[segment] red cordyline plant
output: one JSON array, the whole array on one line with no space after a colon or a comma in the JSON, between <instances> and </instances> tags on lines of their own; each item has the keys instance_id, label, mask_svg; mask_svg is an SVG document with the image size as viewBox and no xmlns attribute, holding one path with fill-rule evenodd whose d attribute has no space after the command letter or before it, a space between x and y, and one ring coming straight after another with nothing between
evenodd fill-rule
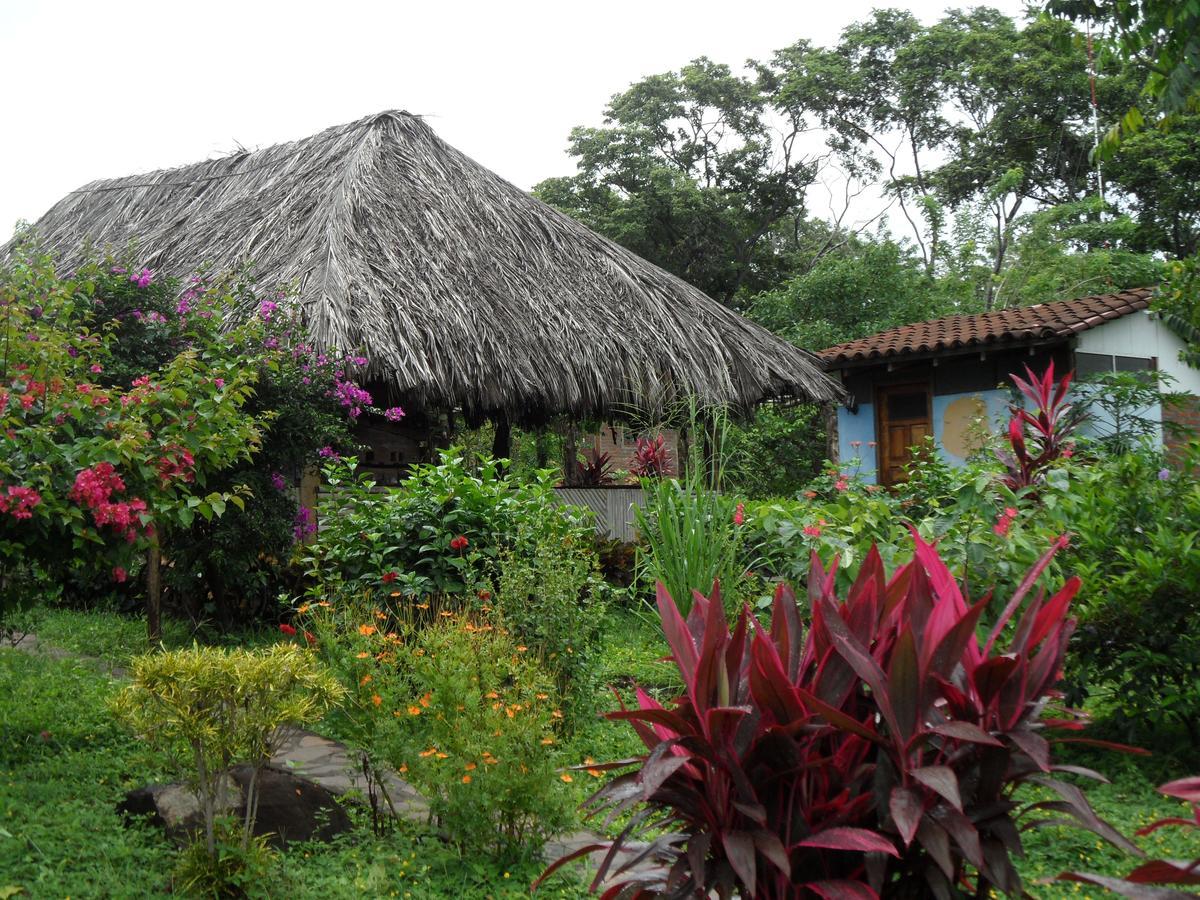
<instances>
[{"instance_id":1,"label":"red cordyline plant","mask_svg":"<svg viewBox=\"0 0 1200 900\"><path fill-rule=\"evenodd\" d=\"M1053 764L1048 735L1082 728L1079 715L1061 708L1048 718L1073 622L1066 613L1080 582L1073 578L1049 598L1033 586L1066 539L1059 539L1026 576L985 637L978 627L991 596L970 605L937 552L914 533L915 559L888 578L873 547L843 603L835 594L836 562L827 572L814 554L808 584L811 625L805 635L799 603L786 585L776 591L769 628L760 625L745 607L730 632L717 586L707 599L698 593L686 621L661 584L657 593L661 622L687 691L666 708L638 687L636 708L622 708L608 717L632 724L649 753L608 767L639 767L612 780L585 804L592 814L607 813L606 824L627 813L627 824L612 843L589 845L553 864L546 874L581 854L606 853L592 886L608 897L706 897L947 898L987 897L992 888L1014 896L1023 890L1011 857L1022 854L1019 819L1033 810L1052 810L1136 854L1136 848L1096 816L1078 787L1055 776L1059 771L1100 778L1089 770ZM1059 799L1021 805L1012 795L1025 782L1052 789Z\"/></svg>"},{"instance_id":2,"label":"red cordyline plant","mask_svg":"<svg viewBox=\"0 0 1200 900\"><path fill-rule=\"evenodd\" d=\"M576 475L578 483L583 486L601 486L612 485L615 481L610 453L592 450L584 452L583 459L576 462Z\"/></svg>"},{"instance_id":3,"label":"red cordyline plant","mask_svg":"<svg viewBox=\"0 0 1200 900\"><path fill-rule=\"evenodd\" d=\"M674 470L668 446L664 436L660 434L652 439L638 438L630 471L637 478L662 478L669 477L674 474Z\"/></svg>"},{"instance_id":4,"label":"red cordyline plant","mask_svg":"<svg viewBox=\"0 0 1200 900\"><path fill-rule=\"evenodd\" d=\"M1087 873L1070 873L1059 876L1063 879L1100 885L1122 896L1152 900L1185 900L1196 896L1193 892L1161 888L1154 885L1200 885L1200 858L1191 861L1153 860L1145 862L1122 879ZM1162 827L1175 825L1200 829L1200 777L1191 777L1170 782L1159 787L1159 792L1192 803L1193 819L1173 817L1157 821L1138 831L1138 835L1146 835Z\"/></svg>"},{"instance_id":5,"label":"red cordyline plant","mask_svg":"<svg viewBox=\"0 0 1200 900\"><path fill-rule=\"evenodd\" d=\"M1011 409L1012 415L1006 435L1010 449L996 454L1007 471L1003 481L1010 489L1015 490L1037 484L1048 467L1060 458L1069 457L1073 451L1072 436L1083 420L1084 411L1065 401L1073 374L1069 372L1056 383L1053 361L1041 376L1037 376L1027 365L1025 369L1028 381L1014 374L1009 375L1015 386L1034 405L1035 413L1014 405Z\"/></svg>"}]
</instances>

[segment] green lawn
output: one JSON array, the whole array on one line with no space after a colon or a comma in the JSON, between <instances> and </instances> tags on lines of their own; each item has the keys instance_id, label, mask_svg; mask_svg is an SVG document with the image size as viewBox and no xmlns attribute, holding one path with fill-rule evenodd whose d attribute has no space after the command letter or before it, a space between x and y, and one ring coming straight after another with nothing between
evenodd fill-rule
<instances>
[{"instance_id":1,"label":"green lawn","mask_svg":"<svg viewBox=\"0 0 1200 900\"><path fill-rule=\"evenodd\" d=\"M174 849L150 828L123 826L113 807L127 789L165 776L165 764L109 719L104 702L119 686L96 667L5 650L0 653L0 892L13 884L34 898L167 897ZM434 836L412 826L381 840L364 823L334 844L295 845L282 857L268 896L307 898L376 896L485 898L528 896L528 885L541 868L535 860L506 869L488 859L461 859ZM1069 828L1056 827L1026 834L1027 858L1020 867L1033 897L1106 897L1100 890L1081 885L1036 883L1065 869L1085 869L1112 874L1125 872L1136 863L1091 836ZM1084 762L1114 775L1114 783L1088 790L1100 814L1127 835L1157 818L1182 812L1182 806L1155 795L1153 785L1183 772L1162 769L1159 761L1093 753ZM56 610L36 613L42 639L120 664L145 646L142 622L114 615ZM605 654L604 680L627 688L630 676L664 694L674 685L671 667L658 661L665 651L650 619L622 612L609 625L611 651ZM574 738L580 757L614 758L639 749L628 728L598 720ZM1200 840L1180 829L1166 829L1138 841L1153 856L1200 856ZM553 881L539 897L582 897L583 887L570 876ZM168 644L190 643L193 634L176 622L167 626ZM263 631L252 642L271 638Z\"/></svg>"}]
</instances>

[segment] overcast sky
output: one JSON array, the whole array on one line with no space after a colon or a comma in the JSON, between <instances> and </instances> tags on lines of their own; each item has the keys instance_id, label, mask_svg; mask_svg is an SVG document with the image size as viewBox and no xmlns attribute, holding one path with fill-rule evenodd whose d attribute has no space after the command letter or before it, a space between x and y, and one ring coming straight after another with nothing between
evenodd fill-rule
<instances>
[{"instance_id":1,"label":"overcast sky","mask_svg":"<svg viewBox=\"0 0 1200 900\"><path fill-rule=\"evenodd\" d=\"M65 193L92 180L196 162L243 147L251 149L299 137L393 107L424 115L442 138L522 188L575 169L565 147L571 126L599 123L607 99L644 75L668 71L700 55L737 65L804 38L827 45L847 25L887 2L864 0L789 0L785 2L626 0L602 2L379 2L265 3L258 0L35 2L31 0L0 0L0 241L19 219L34 221ZM946 6L975 4L921 0L907 5L926 22L935 20ZM995 0L990 4L1016 17L1020 0Z\"/></svg>"}]
</instances>

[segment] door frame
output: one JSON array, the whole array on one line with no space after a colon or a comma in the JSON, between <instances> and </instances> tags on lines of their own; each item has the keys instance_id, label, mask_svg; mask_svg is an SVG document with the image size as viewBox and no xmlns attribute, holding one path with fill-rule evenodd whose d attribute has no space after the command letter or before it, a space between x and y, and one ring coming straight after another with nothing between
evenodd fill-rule
<instances>
[{"instance_id":1,"label":"door frame","mask_svg":"<svg viewBox=\"0 0 1200 900\"><path fill-rule=\"evenodd\" d=\"M874 390L875 412L875 433L877 438L876 451L876 482L884 485L887 434L884 428L886 395L892 392L911 392L922 391L926 399L926 413L925 418L928 425L928 431L931 438L935 435L932 409L933 391L932 375L921 379L899 381L876 385Z\"/></svg>"}]
</instances>

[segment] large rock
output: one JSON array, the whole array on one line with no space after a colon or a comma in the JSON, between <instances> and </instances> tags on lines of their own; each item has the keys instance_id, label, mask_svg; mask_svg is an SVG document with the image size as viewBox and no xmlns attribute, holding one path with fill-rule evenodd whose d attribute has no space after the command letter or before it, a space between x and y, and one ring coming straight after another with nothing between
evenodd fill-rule
<instances>
[{"instance_id":1,"label":"large rock","mask_svg":"<svg viewBox=\"0 0 1200 900\"><path fill-rule=\"evenodd\" d=\"M348 816L333 794L320 785L285 770L267 766L258 775L258 811L254 831L256 835L268 835L275 846L285 847L289 841L326 840L352 827ZM182 844L204 829L200 801L188 786L182 784L146 785L130 791L116 809L127 817L148 816L151 823L164 829L168 836ZM252 772L250 766L239 766L230 771L226 792L227 803L220 813L242 817L245 811L244 798Z\"/></svg>"}]
</instances>

